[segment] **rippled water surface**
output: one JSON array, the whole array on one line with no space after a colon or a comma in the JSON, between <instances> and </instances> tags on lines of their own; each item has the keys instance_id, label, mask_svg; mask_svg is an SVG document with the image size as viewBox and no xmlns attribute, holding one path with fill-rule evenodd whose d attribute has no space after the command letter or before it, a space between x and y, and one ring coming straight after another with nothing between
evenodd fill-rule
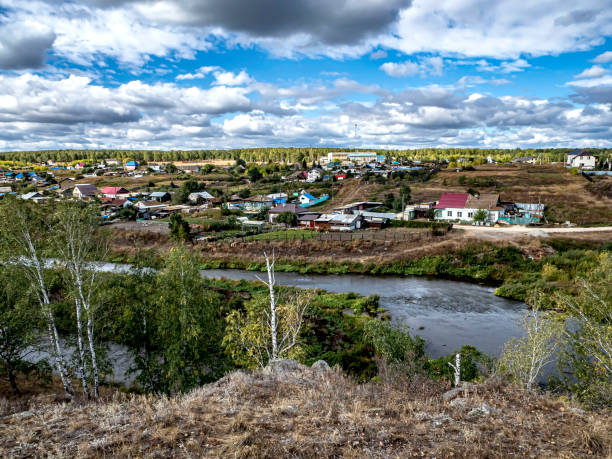
<instances>
[{"instance_id":1,"label":"rippled water surface","mask_svg":"<svg viewBox=\"0 0 612 459\"><path fill-rule=\"evenodd\" d=\"M520 319L525 310L525 304L495 296L491 287L455 281L431 279L420 277L380 277L361 275L310 275L276 272L277 284L294 286L302 288L319 288L332 292L355 292L362 295L376 294L380 296L380 306L386 309L394 320L410 327L411 332L420 335L426 340L428 353L434 358L449 353L465 344L470 344L491 355L498 355L506 341L512 337L521 336ZM201 273L206 277L240 280L257 280L256 276L262 277L264 273L239 270L205 270Z\"/></svg>"}]
</instances>

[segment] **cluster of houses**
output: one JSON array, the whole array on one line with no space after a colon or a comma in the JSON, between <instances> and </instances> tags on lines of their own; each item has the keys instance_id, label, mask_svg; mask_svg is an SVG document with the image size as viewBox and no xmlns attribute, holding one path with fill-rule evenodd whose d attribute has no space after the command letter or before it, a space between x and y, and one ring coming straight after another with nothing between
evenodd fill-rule
<instances>
[{"instance_id":1,"label":"cluster of houses","mask_svg":"<svg viewBox=\"0 0 612 459\"><path fill-rule=\"evenodd\" d=\"M394 213L371 212L381 206L382 202L356 202L335 208L331 213L314 212L309 210L296 204L281 204L270 209L269 214L269 219L270 223L275 223L280 214L289 212L296 215L297 224L301 227L311 229L323 231L352 231L367 228L375 228L379 229L389 224L391 220L398 219L398 215Z\"/></svg>"},{"instance_id":2,"label":"cluster of houses","mask_svg":"<svg viewBox=\"0 0 612 459\"><path fill-rule=\"evenodd\" d=\"M333 179L340 181L349 177L354 177L358 178L367 173L387 177L394 172L411 172L418 171L424 168L430 168L434 165L422 163L417 160L412 161L407 165L403 165L398 161L394 160L389 162L386 161L386 157L375 152L331 152L319 158L319 166L311 168L307 170L298 170L289 175L281 178L286 181L300 181L311 183L318 181L327 181Z\"/></svg>"},{"instance_id":3,"label":"cluster of houses","mask_svg":"<svg viewBox=\"0 0 612 459\"><path fill-rule=\"evenodd\" d=\"M403 214L403 218L409 220L433 213L434 220L464 223L472 223L477 222L485 225L532 224L541 222L544 218L545 205L541 203L522 203L502 201L499 194L491 193L473 194L465 193L443 193L437 202L414 205L408 205Z\"/></svg>"}]
</instances>

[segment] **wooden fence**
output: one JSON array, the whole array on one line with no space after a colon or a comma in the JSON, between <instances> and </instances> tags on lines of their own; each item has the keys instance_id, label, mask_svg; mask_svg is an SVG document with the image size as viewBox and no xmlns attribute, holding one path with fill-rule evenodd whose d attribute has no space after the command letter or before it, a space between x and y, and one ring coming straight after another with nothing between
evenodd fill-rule
<instances>
[{"instance_id":1,"label":"wooden fence","mask_svg":"<svg viewBox=\"0 0 612 459\"><path fill-rule=\"evenodd\" d=\"M336 241L347 242L358 241L381 242L411 242L423 240L428 240L446 234L446 231L431 230L413 231L369 231L347 232L317 232L313 231L308 233L288 230L281 233L275 234L273 238L269 238L254 239L258 242L293 241ZM249 242L253 241L252 236L233 238L232 242Z\"/></svg>"}]
</instances>

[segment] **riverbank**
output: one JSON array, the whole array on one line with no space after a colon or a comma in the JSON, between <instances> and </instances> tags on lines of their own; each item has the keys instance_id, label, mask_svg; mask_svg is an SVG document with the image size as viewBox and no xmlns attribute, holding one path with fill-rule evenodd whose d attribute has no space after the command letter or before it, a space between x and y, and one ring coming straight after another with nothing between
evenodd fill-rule
<instances>
[{"instance_id":1,"label":"riverbank","mask_svg":"<svg viewBox=\"0 0 612 459\"><path fill-rule=\"evenodd\" d=\"M256 241L231 244L212 243L189 246L200 257L202 269L242 269L252 271L265 271L263 252L274 253L277 259L276 270L280 272L292 272L304 274L357 274L379 276L421 276L430 278L463 281L496 287L496 295L519 301L526 301L530 290L537 288L546 291L569 286L570 280L581 274L598 253L612 250L612 240L605 238L606 232L595 233L595 238L589 234L510 240L485 240L468 238L454 231L436 242L417 247L413 245L369 242L362 245L354 242L308 241ZM112 261L133 263L142 252L132 249L114 252ZM147 256L151 264L162 262L166 248L156 248L148 251Z\"/></svg>"}]
</instances>

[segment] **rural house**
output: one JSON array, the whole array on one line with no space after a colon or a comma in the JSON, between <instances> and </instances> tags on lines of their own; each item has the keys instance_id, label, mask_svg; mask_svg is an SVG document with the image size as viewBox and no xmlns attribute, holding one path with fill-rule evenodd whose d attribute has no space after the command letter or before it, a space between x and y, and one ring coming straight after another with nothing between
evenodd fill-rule
<instances>
[{"instance_id":1,"label":"rural house","mask_svg":"<svg viewBox=\"0 0 612 459\"><path fill-rule=\"evenodd\" d=\"M367 202L356 202L352 203L342 206L334 208L335 212L343 214L354 214L355 211L370 210L374 209L381 206L383 202Z\"/></svg>"},{"instance_id":2,"label":"rural house","mask_svg":"<svg viewBox=\"0 0 612 459\"><path fill-rule=\"evenodd\" d=\"M162 191L158 191L156 192L151 192L149 196L150 200L152 200L160 202L166 202L171 200L171 196L170 193Z\"/></svg>"},{"instance_id":3,"label":"rural house","mask_svg":"<svg viewBox=\"0 0 612 459\"><path fill-rule=\"evenodd\" d=\"M314 204L317 200L314 196L307 192L303 190L302 190L299 195L298 199L299 203L303 206L309 206Z\"/></svg>"},{"instance_id":4,"label":"rural house","mask_svg":"<svg viewBox=\"0 0 612 459\"><path fill-rule=\"evenodd\" d=\"M315 222L319 217L322 214L318 213L306 212L308 213L299 214L298 217L298 224L300 227L309 228L315 228Z\"/></svg>"},{"instance_id":5,"label":"rural house","mask_svg":"<svg viewBox=\"0 0 612 459\"><path fill-rule=\"evenodd\" d=\"M243 203L245 211L258 211L264 208L270 208L274 206L274 200L266 196L262 195L256 196L244 199Z\"/></svg>"},{"instance_id":6,"label":"rural house","mask_svg":"<svg viewBox=\"0 0 612 459\"><path fill-rule=\"evenodd\" d=\"M362 215L348 214L321 214L314 222L314 228L319 230L342 231L352 231L361 228L363 219Z\"/></svg>"},{"instance_id":7,"label":"rural house","mask_svg":"<svg viewBox=\"0 0 612 459\"><path fill-rule=\"evenodd\" d=\"M476 214L479 210L485 210L487 214L485 221L490 222L496 222L504 213L504 209L500 203L499 194L483 194L474 196L467 193L443 193L437 205L435 207L435 220L462 221L473 221Z\"/></svg>"},{"instance_id":8,"label":"rural house","mask_svg":"<svg viewBox=\"0 0 612 459\"><path fill-rule=\"evenodd\" d=\"M310 170L309 169L307 176L306 182L312 183L321 178L323 174L323 170L319 168L314 168Z\"/></svg>"},{"instance_id":9,"label":"rural house","mask_svg":"<svg viewBox=\"0 0 612 459\"><path fill-rule=\"evenodd\" d=\"M188 200L192 203L205 203L207 204L215 201L215 197L209 193L205 191L202 191L198 192L194 192L189 194L188 196Z\"/></svg>"},{"instance_id":10,"label":"rural house","mask_svg":"<svg viewBox=\"0 0 612 459\"><path fill-rule=\"evenodd\" d=\"M354 214L362 216L364 222L367 227L381 229L389 224L390 221L398 219L397 214L393 213L388 213L365 211L355 211Z\"/></svg>"},{"instance_id":11,"label":"rural house","mask_svg":"<svg viewBox=\"0 0 612 459\"><path fill-rule=\"evenodd\" d=\"M299 215L307 212L306 209L296 204L283 204L272 208L269 211L269 222L274 223L279 215L284 212L289 212L295 214L299 217Z\"/></svg>"},{"instance_id":12,"label":"rural house","mask_svg":"<svg viewBox=\"0 0 612 459\"><path fill-rule=\"evenodd\" d=\"M101 195L106 198L116 199L125 198L129 194L128 190L122 187L112 187L108 186L101 189L100 192Z\"/></svg>"},{"instance_id":13,"label":"rural house","mask_svg":"<svg viewBox=\"0 0 612 459\"><path fill-rule=\"evenodd\" d=\"M128 171L133 171L139 168L139 164L137 161L131 160L125 163L125 170Z\"/></svg>"},{"instance_id":14,"label":"rural house","mask_svg":"<svg viewBox=\"0 0 612 459\"><path fill-rule=\"evenodd\" d=\"M97 188L92 184L78 184L75 185L72 193L75 198L83 200L87 200L95 197L98 193Z\"/></svg>"},{"instance_id":15,"label":"rural house","mask_svg":"<svg viewBox=\"0 0 612 459\"><path fill-rule=\"evenodd\" d=\"M567 156L566 165L567 167L583 169L595 169L597 161L597 157L591 154L584 150L575 150L568 153Z\"/></svg>"}]
</instances>

